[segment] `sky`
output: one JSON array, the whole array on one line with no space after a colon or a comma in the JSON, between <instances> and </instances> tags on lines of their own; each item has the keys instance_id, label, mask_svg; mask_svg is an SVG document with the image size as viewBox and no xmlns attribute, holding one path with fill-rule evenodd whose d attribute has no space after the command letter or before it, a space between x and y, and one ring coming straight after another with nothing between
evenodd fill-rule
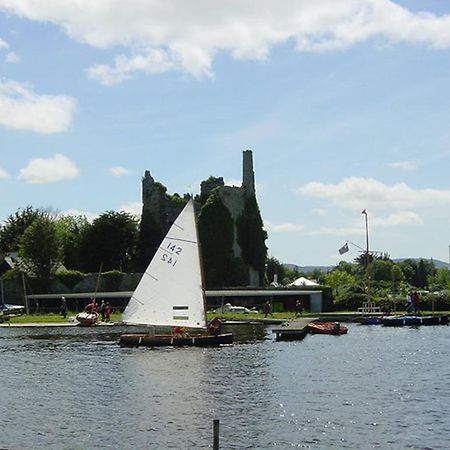
<instances>
[{"instance_id":1,"label":"sky","mask_svg":"<svg viewBox=\"0 0 450 450\"><path fill-rule=\"evenodd\" d=\"M83 214L91 219L108 210L123 210L138 214L141 209L141 179L146 169L172 193L199 193L199 183L211 176L222 176L227 184L239 186L242 176L242 150L251 149L253 156L258 201L268 237L268 253L282 262L300 265L335 265L341 260L352 261L366 245L365 209L367 213L370 250L387 253L393 258L422 257L449 261L450 241L450 3L439 0L258 0L132 0L0 0L0 221L26 206L50 208L62 214ZM349 252L341 256L337 249L349 241Z\"/></svg>"}]
</instances>

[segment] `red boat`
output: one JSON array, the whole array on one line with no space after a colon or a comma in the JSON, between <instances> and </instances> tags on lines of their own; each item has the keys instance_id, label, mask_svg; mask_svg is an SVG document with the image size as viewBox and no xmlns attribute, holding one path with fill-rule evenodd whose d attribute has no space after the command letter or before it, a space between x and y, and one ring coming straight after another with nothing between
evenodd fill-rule
<instances>
[{"instance_id":1,"label":"red boat","mask_svg":"<svg viewBox=\"0 0 450 450\"><path fill-rule=\"evenodd\" d=\"M327 334L336 335L345 334L348 332L348 328L338 322L312 322L308 324L309 333L314 334Z\"/></svg>"}]
</instances>

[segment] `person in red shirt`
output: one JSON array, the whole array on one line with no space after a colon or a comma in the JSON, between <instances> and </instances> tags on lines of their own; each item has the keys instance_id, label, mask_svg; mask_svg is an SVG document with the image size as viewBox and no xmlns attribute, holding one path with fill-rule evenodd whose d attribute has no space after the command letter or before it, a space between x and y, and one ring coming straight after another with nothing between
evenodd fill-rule
<instances>
[{"instance_id":1,"label":"person in red shirt","mask_svg":"<svg viewBox=\"0 0 450 450\"><path fill-rule=\"evenodd\" d=\"M106 322L109 322L110 320L112 309L112 308L109 302L106 302L105 309L104 314L105 312L105 318Z\"/></svg>"}]
</instances>

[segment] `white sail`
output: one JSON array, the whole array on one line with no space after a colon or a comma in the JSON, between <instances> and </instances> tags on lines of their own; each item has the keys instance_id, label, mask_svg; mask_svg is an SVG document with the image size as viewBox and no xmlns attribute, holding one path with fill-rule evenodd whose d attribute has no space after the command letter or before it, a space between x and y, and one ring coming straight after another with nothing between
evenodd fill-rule
<instances>
[{"instance_id":1,"label":"white sail","mask_svg":"<svg viewBox=\"0 0 450 450\"><path fill-rule=\"evenodd\" d=\"M123 322L129 324L144 324L162 326L178 326L198 328L206 326L205 320L204 297L196 223L193 200L190 199L170 229L154 256L131 298L122 316Z\"/></svg>"}]
</instances>

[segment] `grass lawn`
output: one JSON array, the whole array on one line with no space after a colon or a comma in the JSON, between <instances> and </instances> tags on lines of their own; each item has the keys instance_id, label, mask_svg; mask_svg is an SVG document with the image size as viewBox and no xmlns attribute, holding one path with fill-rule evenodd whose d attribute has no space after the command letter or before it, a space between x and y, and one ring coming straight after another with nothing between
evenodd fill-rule
<instances>
[{"instance_id":1,"label":"grass lawn","mask_svg":"<svg viewBox=\"0 0 450 450\"><path fill-rule=\"evenodd\" d=\"M72 311L68 311L66 320L61 315L56 313L38 314L33 314L13 317L3 323L19 324L22 323L55 323L68 321L70 317L74 317L77 313ZM231 320L237 320L260 319L265 317L263 313L251 312L253 313L208 313L208 321L214 317ZM296 317L294 312L275 312L267 317L270 319L290 320ZM419 315L435 315L450 314L450 311L421 311ZM111 321L116 322L121 320L121 312L116 312L111 315ZM341 314L346 315L354 313L354 311L339 311L333 312L337 315ZM305 312L300 317L320 316L320 314L312 314ZM404 314L404 311L398 311L392 314Z\"/></svg>"},{"instance_id":2,"label":"grass lawn","mask_svg":"<svg viewBox=\"0 0 450 450\"><path fill-rule=\"evenodd\" d=\"M6 323L16 324L25 323L50 323L67 322L70 317L74 317L78 313L71 311L67 311L67 317L65 320L59 313L34 314L11 317L9 321L5 322ZM112 313L111 316L111 321L115 322L116 321L120 320L121 314L119 313Z\"/></svg>"}]
</instances>

